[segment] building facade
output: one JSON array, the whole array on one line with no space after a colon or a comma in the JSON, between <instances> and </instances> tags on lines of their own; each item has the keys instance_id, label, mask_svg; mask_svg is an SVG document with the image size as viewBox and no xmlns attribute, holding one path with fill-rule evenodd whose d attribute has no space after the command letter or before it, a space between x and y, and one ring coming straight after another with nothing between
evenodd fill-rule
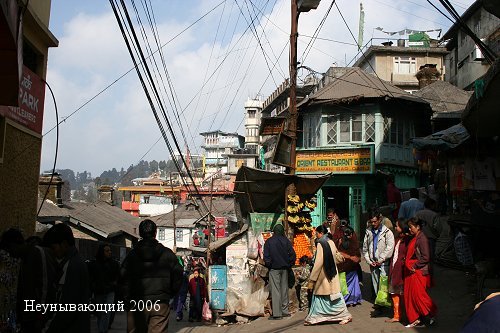
<instances>
[{"instance_id":1,"label":"building facade","mask_svg":"<svg viewBox=\"0 0 500 333\"><path fill-rule=\"evenodd\" d=\"M421 66L429 64L436 65L436 67L441 74L445 74L445 67L444 60L445 56L448 52L446 48L440 47L428 37L423 36L421 42L402 39L382 43L385 45L373 45L366 49L353 66L360 68L369 73L376 73L379 78L389 82L393 85L409 92L413 92L419 89L419 84L418 80L415 76Z\"/></svg>"},{"instance_id":2,"label":"building facade","mask_svg":"<svg viewBox=\"0 0 500 333\"><path fill-rule=\"evenodd\" d=\"M486 73L490 67L483 56L480 50L475 44L471 37L466 34L456 23L443 35L442 42L447 41L446 47L449 51L446 61L446 65L449 70L445 76L445 80L462 89L469 90L473 90L475 81ZM488 11L484 8L481 0L477 0L464 13L461 18L474 33L488 46L498 55L500 52L500 19Z\"/></svg>"},{"instance_id":3,"label":"building facade","mask_svg":"<svg viewBox=\"0 0 500 333\"><path fill-rule=\"evenodd\" d=\"M37 210L38 181L39 175L42 138L43 113L45 93L45 82L47 68L48 48L58 46L58 41L50 31L49 27L51 0L28 1L7 0L0 3L0 45L2 49L0 61L2 67L0 96L0 152L0 214L2 221L0 225L0 232L11 227L21 228L25 236L34 235Z\"/></svg>"},{"instance_id":4,"label":"building facade","mask_svg":"<svg viewBox=\"0 0 500 333\"><path fill-rule=\"evenodd\" d=\"M320 225L325 217L327 208L335 208L339 217L348 219L357 232L364 230L363 215L373 206L382 206L387 204L385 188L387 174L394 174L397 187L404 189L416 187L420 184L419 171L412 152L410 138L420 134L430 134L430 121L431 111L428 103L401 89L380 80L375 76L355 68L332 68L328 72L331 76L327 83L321 85L299 104L299 116L296 166L296 174L318 175L331 174L330 178L317 193L318 205L312 215L313 225Z\"/></svg>"},{"instance_id":5,"label":"building facade","mask_svg":"<svg viewBox=\"0 0 500 333\"><path fill-rule=\"evenodd\" d=\"M204 142L202 146L205 152L204 163L205 174L212 174L222 170L223 174L227 173L228 161L227 155L233 153L233 149L239 149L244 148L245 138L237 133L228 133L219 130L200 133L204 138Z\"/></svg>"}]
</instances>

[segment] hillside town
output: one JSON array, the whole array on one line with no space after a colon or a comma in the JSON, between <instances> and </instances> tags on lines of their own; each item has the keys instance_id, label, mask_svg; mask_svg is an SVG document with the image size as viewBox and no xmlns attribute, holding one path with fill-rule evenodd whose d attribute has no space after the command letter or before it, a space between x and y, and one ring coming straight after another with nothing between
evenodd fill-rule
<instances>
[{"instance_id":1,"label":"hillside town","mask_svg":"<svg viewBox=\"0 0 500 333\"><path fill-rule=\"evenodd\" d=\"M48 83L49 55L63 43L52 31L54 1L5 0L0 15L0 87L0 332L256 332L329 331L390 332L429 330L439 332L498 332L500 327L500 256L495 244L500 225L500 103L496 95L500 90L500 9L496 0L475 0L458 14L449 1L427 1L426 5L443 6L450 17L448 29L415 30L402 27L398 32L375 28L384 37L363 39L363 3L359 11L359 34L353 60L341 67L337 61L325 69L297 57L297 38L301 19L318 9L321 0L291 1L291 20L289 73L269 90L255 94L233 108L243 117L240 128L225 120L218 129L208 127L195 133L202 152L190 148L183 134L195 128L166 113L152 81L146 59L134 54L134 33L125 2L109 1L135 67L130 76L140 80L148 104L168 149L164 153L168 160L150 163L143 156L138 164L93 177L88 172L75 174L55 165L48 172L41 159L47 136L54 129L44 123L44 106L56 100ZM141 135L138 128L123 129L123 136ZM134 169L145 165L148 174L135 177ZM102 141L104 154L112 154L113 145ZM234 6L257 6L238 0Z\"/></svg>"}]
</instances>

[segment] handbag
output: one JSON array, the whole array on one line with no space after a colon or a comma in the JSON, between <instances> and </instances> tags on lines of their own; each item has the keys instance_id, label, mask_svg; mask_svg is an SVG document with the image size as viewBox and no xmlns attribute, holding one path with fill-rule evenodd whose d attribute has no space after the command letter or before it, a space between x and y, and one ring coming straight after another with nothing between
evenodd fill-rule
<instances>
[{"instance_id":1,"label":"handbag","mask_svg":"<svg viewBox=\"0 0 500 333\"><path fill-rule=\"evenodd\" d=\"M392 305L391 299L388 290L388 276L382 275L380 275L379 286L375 302L376 305L387 307L391 307Z\"/></svg>"},{"instance_id":2,"label":"handbag","mask_svg":"<svg viewBox=\"0 0 500 333\"><path fill-rule=\"evenodd\" d=\"M339 275L340 287L342 295L345 296L349 294L346 278L346 273L344 272L340 272Z\"/></svg>"},{"instance_id":3,"label":"handbag","mask_svg":"<svg viewBox=\"0 0 500 333\"><path fill-rule=\"evenodd\" d=\"M288 285L289 289L292 289L294 287L295 283L295 275L291 267L287 269L288 279Z\"/></svg>"},{"instance_id":4,"label":"handbag","mask_svg":"<svg viewBox=\"0 0 500 333\"><path fill-rule=\"evenodd\" d=\"M212 320L212 313L209 306L209 304L206 299L203 304L202 311L202 318L204 321L211 322Z\"/></svg>"}]
</instances>

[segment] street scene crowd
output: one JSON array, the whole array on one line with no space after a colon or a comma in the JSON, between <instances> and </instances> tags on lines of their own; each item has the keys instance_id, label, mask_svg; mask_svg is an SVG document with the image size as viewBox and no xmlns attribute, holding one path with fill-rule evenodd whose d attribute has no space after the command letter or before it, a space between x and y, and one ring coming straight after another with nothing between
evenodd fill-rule
<instances>
[{"instance_id":1,"label":"street scene crowd","mask_svg":"<svg viewBox=\"0 0 500 333\"><path fill-rule=\"evenodd\" d=\"M5 292L6 296L16 300L16 308L9 309L10 328L2 328L2 332L91 332L91 315L96 315L97 332L107 332L112 325L116 311L127 311L127 332L167 332L170 314L178 321L185 321L184 312L188 308L188 322L212 322L212 312L208 304L207 274L203 265L192 263L188 265L170 249L156 241L157 225L147 218L139 224L140 240L128 254L121 264L113 258L110 245L100 244L94 260L86 262L79 255L71 228L63 223L56 224L45 233L43 239L35 236L25 240L20 230L10 229L2 235L0 246L3 265L8 265L12 275L18 275L17 287L13 284ZM312 257L304 256L299 258L299 266L292 270L297 258L291 241L287 238L282 224L275 224L271 237L266 240L263 251L265 265L269 270L268 276L271 304L270 320L278 320L291 316L289 289L295 288L299 305L297 310L307 312L304 322L305 326L327 323L345 325L362 318L354 318L348 309L363 303L361 260L366 261L370 268L372 297L368 301L373 304L372 317L387 316L386 325L399 323L409 328L431 326L437 322L438 310L427 290L433 286L433 261L437 223L436 200L428 194L423 204L418 198L418 191L412 188L409 200L393 205L394 223L377 208L371 210L364 239L360 241L347 220L340 219L333 208L328 209L326 222L315 228L315 252ZM498 311L499 295L491 295L474 313L463 328L463 332L477 331L477 322L494 328L496 321L486 314ZM389 187L388 191L397 190Z\"/></svg>"}]
</instances>

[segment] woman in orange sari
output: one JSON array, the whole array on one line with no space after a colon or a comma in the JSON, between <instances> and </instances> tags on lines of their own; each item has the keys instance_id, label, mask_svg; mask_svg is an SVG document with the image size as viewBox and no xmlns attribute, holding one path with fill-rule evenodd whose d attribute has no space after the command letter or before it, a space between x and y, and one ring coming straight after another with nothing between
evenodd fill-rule
<instances>
[{"instance_id":1,"label":"woman in orange sari","mask_svg":"<svg viewBox=\"0 0 500 333\"><path fill-rule=\"evenodd\" d=\"M427 293L427 288L431 286L430 265L430 253L429 242L422 230L422 222L416 218L410 218L408 222L410 233L415 237L408 243L405 265L406 275L404 279L404 298L407 317L410 323L405 327L415 327L423 324L430 325L434 324L434 319L437 309L435 304Z\"/></svg>"}]
</instances>

